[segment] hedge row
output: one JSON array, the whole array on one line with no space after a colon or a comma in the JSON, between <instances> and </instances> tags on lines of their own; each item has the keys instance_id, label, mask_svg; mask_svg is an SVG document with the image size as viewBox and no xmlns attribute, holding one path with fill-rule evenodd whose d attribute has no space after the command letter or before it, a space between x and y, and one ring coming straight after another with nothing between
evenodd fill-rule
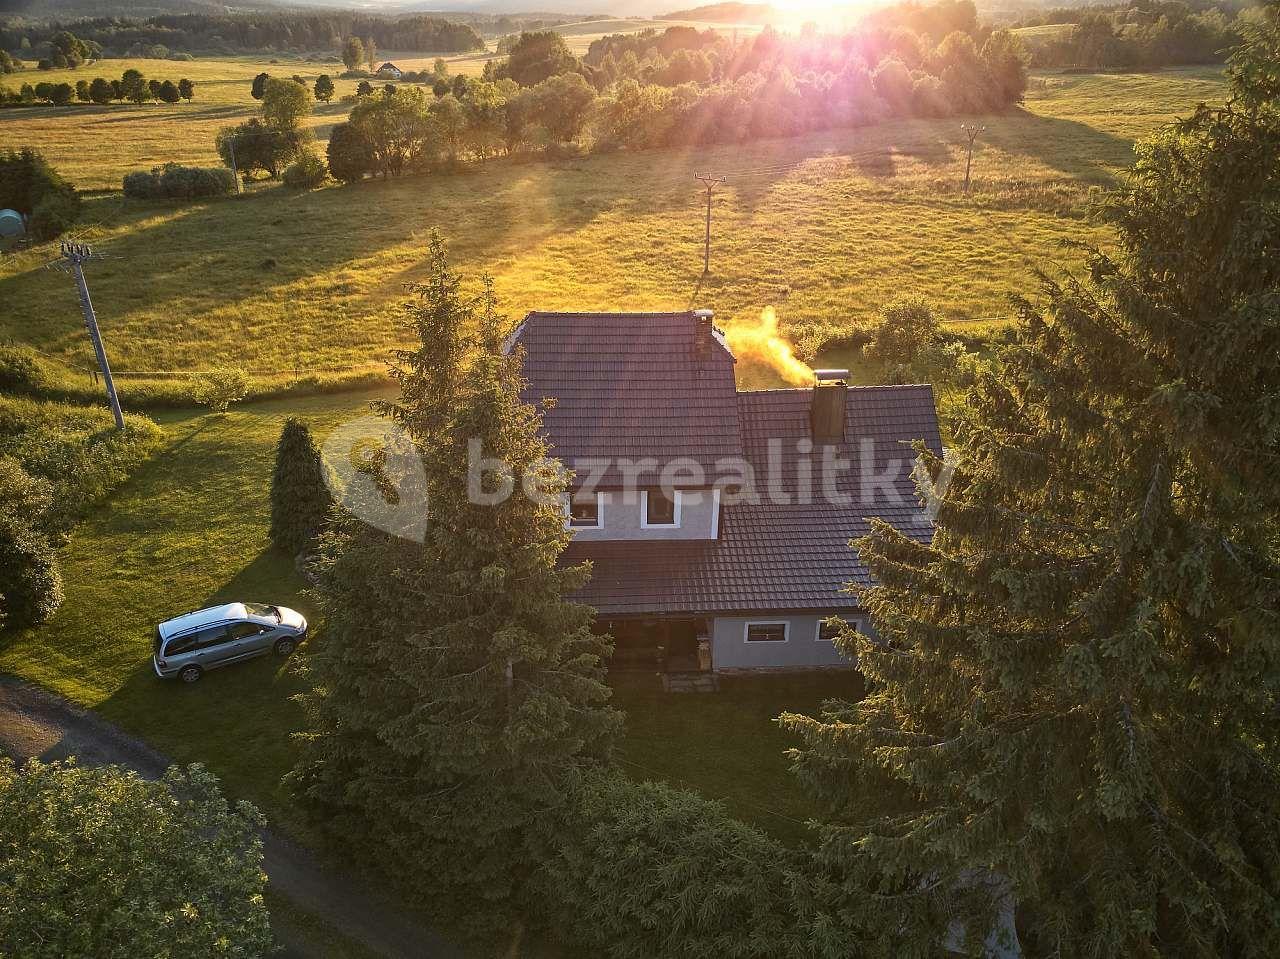
<instances>
[{"instance_id":1,"label":"hedge row","mask_svg":"<svg viewBox=\"0 0 1280 959\"><path fill-rule=\"evenodd\" d=\"M35 356L29 349L17 346L0 346L0 391L34 398L74 403L102 404L105 396L101 383L95 384L85 373L74 372L52 361ZM308 373L289 377L283 376L251 380L245 399L261 399L330 394L383 387L390 381L382 369L369 369ZM117 380L116 385L122 406L127 410L143 411L187 408L196 405L191 377L149 379L130 378Z\"/></svg>"},{"instance_id":2,"label":"hedge row","mask_svg":"<svg viewBox=\"0 0 1280 959\"><path fill-rule=\"evenodd\" d=\"M169 163L149 171L140 171L127 174L123 179L123 190L126 197L142 199L193 199L224 196L234 193L236 186L235 177L231 171L220 167L208 168L190 167Z\"/></svg>"}]
</instances>

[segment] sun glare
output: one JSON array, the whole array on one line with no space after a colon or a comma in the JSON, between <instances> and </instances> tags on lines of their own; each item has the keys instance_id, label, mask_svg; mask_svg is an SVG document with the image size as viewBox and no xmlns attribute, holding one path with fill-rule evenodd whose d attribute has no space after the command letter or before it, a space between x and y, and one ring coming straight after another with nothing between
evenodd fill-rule
<instances>
[{"instance_id":1,"label":"sun glare","mask_svg":"<svg viewBox=\"0 0 1280 959\"><path fill-rule=\"evenodd\" d=\"M873 0L855 0L855 2L838 4L824 3L817 0L776 0L772 5L783 15L783 27L798 28L807 23L814 23L820 28L832 28L847 25L875 4Z\"/></svg>"}]
</instances>

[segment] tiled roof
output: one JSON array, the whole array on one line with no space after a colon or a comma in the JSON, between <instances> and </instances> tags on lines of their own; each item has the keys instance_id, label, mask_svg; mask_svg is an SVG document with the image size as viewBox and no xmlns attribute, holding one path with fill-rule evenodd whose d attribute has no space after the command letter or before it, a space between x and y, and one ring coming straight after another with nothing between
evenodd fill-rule
<instances>
[{"instance_id":1,"label":"tiled roof","mask_svg":"<svg viewBox=\"0 0 1280 959\"><path fill-rule=\"evenodd\" d=\"M686 456L710 472L717 458L742 456L733 357L716 334L698 348L698 321L693 313L530 313L512 340L524 350L525 400L535 403L552 396L557 404L543 415L553 454L586 476L581 460L593 458L654 458L663 463ZM597 485L619 485L622 477L614 468Z\"/></svg>"},{"instance_id":2,"label":"tiled roof","mask_svg":"<svg viewBox=\"0 0 1280 959\"><path fill-rule=\"evenodd\" d=\"M808 439L811 390L782 390L739 393L737 399L744 451L760 486L769 469L771 439L778 451L772 458L780 464L780 492L790 494L791 502L742 503L723 506L719 541L572 542L563 557L566 563L593 561L593 578L575 598L597 608L603 616L723 614L737 612L852 609L858 598L842 590L846 584L866 585L869 574L848 542L867 533L869 517L879 517L923 540L931 536L931 527L923 521L911 475L911 441L920 439L936 452L942 452L933 395L929 386L851 388L847 391L845 441L833 446L832 453L850 461L852 468L838 474L835 491L852 495L851 503L832 506L820 495L822 446L810 454L815 480L813 503L799 503L798 441Z\"/></svg>"}]
</instances>

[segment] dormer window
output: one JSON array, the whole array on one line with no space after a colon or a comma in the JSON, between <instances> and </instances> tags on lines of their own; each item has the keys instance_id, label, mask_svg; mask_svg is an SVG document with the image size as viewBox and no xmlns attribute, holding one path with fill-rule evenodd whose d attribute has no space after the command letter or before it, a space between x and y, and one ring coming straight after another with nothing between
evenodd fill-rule
<instances>
[{"instance_id":1,"label":"dormer window","mask_svg":"<svg viewBox=\"0 0 1280 959\"><path fill-rule=\"evenodd\" d=\"M661 527L677 528L680 524L679 493L674 491L670 494L660 488L644 491L642 509L642 526L646 528Z\"/></svg>"},{"instance_id":2,"label":"dormer window","mask_svg":"<svg viewBox=\"0 0 1280 959\"><path fill-rule=\"evenodd\" d=\"M603 529L603 510L601 501L603 493L596 493L576 493L567 498L566 505L567 524L570 529Z\"/></svg>"}]
</instances>

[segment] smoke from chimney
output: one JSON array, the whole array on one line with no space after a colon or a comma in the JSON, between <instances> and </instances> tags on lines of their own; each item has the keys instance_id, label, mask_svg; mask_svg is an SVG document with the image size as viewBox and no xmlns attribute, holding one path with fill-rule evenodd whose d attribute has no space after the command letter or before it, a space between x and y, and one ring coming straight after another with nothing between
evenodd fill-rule
<instances>
[{"instance_id":1,"label":"smoke from chimney","mask_svg":"<svg viewBox=\"0 0 1280 959\"><path fill-rule=\"evenodd\" d=\"M784 381L793 386L808 386L814 382L814 372L808 365L795 357L792 347L778 332L778 319L774 307L766 307L762 312L758 324L751 326L740 324L730 326L726 331L726 338L730 349L739 362L756 363L770 367L778 373Z\"/></svg>"}]
</instances>

